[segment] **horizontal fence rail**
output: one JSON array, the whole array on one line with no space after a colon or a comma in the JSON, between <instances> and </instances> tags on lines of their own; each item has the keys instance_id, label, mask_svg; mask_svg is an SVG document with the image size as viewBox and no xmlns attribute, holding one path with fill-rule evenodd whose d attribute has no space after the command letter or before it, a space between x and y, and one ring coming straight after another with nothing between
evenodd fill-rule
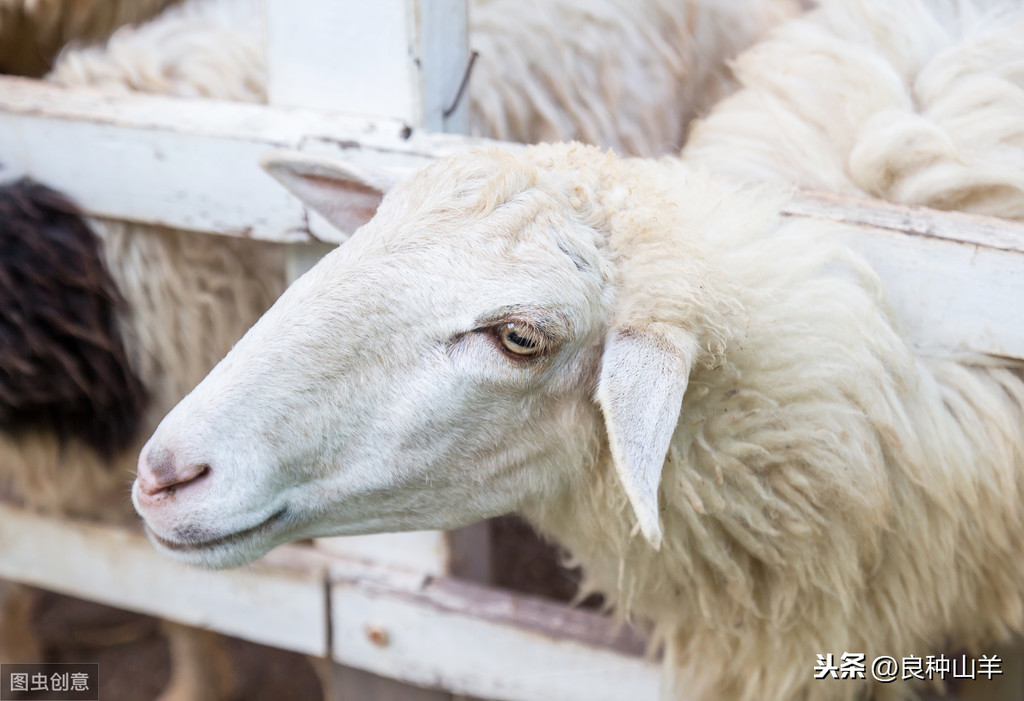
<instances>
[{"instance_id":1,"label":"horizontal fence rail","mask_svg":"<svg viewBox=\"0 0 1024 701\"><path fill-rule=\"evenodd\" d=\"M288 148L331 155L400 172L420 167L437 158L488 141L411 129L398 120L360 118L308 109L272 107L201 99L185 99L135 95L110 95L91 90L65 89L37 81L0 77L0 180L28 175L73 197L90 215L191 230L293 243L318 239L336 243L347 237L325 223L310 222L304 207L258 167L257 158L270 149Z\"/></svg>"},{"instance_id":2,"label":"horizontal fence rail","mask_svg":"<svg viewBox=\"0 0 1024 701\"><path fill-rule=\"evenodd\" d=\"M122 528L48 517L0 503L0 577L285 649L330 658L339 663L416 684L499 701L617 701L657 699L659 665L643 655L643 639L605 616L476 584L329 555L307 545L283 545L249 567L215 573L181 565L156 552L142 533Z\"/></svg>"}]
</instances>

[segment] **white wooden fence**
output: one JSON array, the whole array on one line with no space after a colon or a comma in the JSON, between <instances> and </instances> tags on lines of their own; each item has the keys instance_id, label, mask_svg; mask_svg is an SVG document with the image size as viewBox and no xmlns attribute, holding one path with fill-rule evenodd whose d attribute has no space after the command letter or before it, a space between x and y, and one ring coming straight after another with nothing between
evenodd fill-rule
<instances>
[{"instance_id":1,"label":"white wooden fence","mask_svg":"<svg viewBox=\"0 0 1024 701\"><path fill-rule=\"evenodd\" d=\"M466 131L466 100L456 100L468 64L465 0L266 0L269 106L68 90L25 79L0 78L0 180L26 174L68 194L92 215L212 233L291 243L296 274L345 236L309 211L257 167L258 156L270 149L291 147L403 172L480 141L436 131ZM640 639L600 616L451 579L447 541L438 533L344 539L324 549L286 545L245 570L217 573L190 570L156 554L139 533L54 520L0 505L0 576L309 654L420 685L473 696L512 701L655 699L658 665L642 656ZM847 221L864 231L858 243L883 277L894 306L919 342L1024 359L1024 227L1001 221L807 193L790 206L789 215Z\"/></svg>"},{"instance_id":2,"label":"white wooden fence","mask_svg":"<svg viewBox=\"0 0 1024 701\"><path fill-rule=\"evenodd\" d=\"M602 616L445 577L338 556L303 545L282 546L251 567L218 573L183 566L156 552L141 533L100 525L62 521L0 504L0 577L220 632L264 644L331 659L339 663L420 685L483 698L516 701L611 701L656 699L657 666L642 656L642 640Z\"/></svg>"}]
</instances>

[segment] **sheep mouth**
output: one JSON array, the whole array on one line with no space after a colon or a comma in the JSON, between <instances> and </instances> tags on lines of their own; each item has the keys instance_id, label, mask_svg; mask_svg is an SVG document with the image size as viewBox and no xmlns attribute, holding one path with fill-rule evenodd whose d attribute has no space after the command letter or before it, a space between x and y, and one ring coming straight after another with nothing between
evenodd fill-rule
<instances>
[{"instance_id":1,"label":"sheep mouth","mask_svg":"<svg viewBox=\"0 0 1024 701\"><path fill-rule=\"evenodd\" d=\"M155 533L151 528L147 527L148 534L161 546L171 551L178 552L190 552L214 549L223 546L236 544L241 541L262 535L268 532L287 515L289 507L285 506L261 522L253 526L227 534L207 539L187 538L179 540L170 540Z\"/></svg>"}]
</instances>

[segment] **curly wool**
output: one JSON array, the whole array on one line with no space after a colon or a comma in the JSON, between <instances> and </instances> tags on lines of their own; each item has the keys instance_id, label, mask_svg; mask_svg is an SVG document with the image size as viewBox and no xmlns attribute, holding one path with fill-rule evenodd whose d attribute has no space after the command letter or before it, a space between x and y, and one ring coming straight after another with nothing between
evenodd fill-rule
<instances>
[{"instance_id":1,"label":"curly wool","mask_svg":"<svg viewBox=\"0 0 1024 701\"><path fill-rule=\"evenodd\" d=\"M799 8L797 0L646 0L640 3L623 0L532 2L528 9L514 0L477 0L470 5L470 42L479 55L468 88L472 134L528 143L577 139L633 155L653 155L678 151L689 121L735 87L725 62ZM88 85L114 91L133 91L256 102L267 101L262 19L252 0L194 0L170 9L150 24L122 28L102 47L68 49L61 55L49 79L63 85Z\"/></svg>"},{"instance_id":2,"label":"curly wool","mask_svg":"<svg viewBox=\"0 0 1024 701\"><path fill-rule=\"evenodd\" d=\"M61 85L79 87L95 87L110 92L125 93L138 92L194 98L198 97L258 103L266 101L266 77L261 10L253 0L191 0L168 9L150 22L136 26L122 26L104 44L84 47L71 46L61 53L46 80Z\"/></svg>"},{"instance_id":3,"label":"curly wool","mask_svg":"<svg viewBox=\"0 0 1024 701\"><path fill-rule=\"evenodd\" d=\"M683 144L688 123L736 87L726 62L784 19L797 13L798 3L788 0L655 0L637 3L629 0L547 2L543 0L492 0L471 6L471 46L481 53L470 87L471 131L474 135L527 143L575 140L611 148L625 155L648 156L673 153Z\"/></svg>"},{"instance_id":4,"label":"curly wool","mask_svg":"<svg viewBox=\"0 0 1024 701\"><path fill-rule=\"evenodd\" d=\"M683 155L689 160L732 175L751 179L782 178L806 187L841 193L869 195L890 201L1024 220L1024 42L1024 6L1012 0L825 0L820 8L777 28L766 40L741 55L733 66L742 89L719 103L708 117L695 125Z\"/></svg>"},{"instance_id":5,"label":"curly wool","mask_svg":"<svg viewBox=\"0 0 1024 701\"><path fill-rule=\"evenodd\" d=\"M693 370L661 480L660 515L665 540L657 552L642 539L602 436L595 462L561 496L525 506L524 513L538 528L564 544L583 568L590 588L599 591L624 614L652 621L665 649L672 698L750 701L853 700L868 691L871 680L815 680L811 671L819 653L865 652L868 657L934 654L950 637L972 646L1024 629L1024 515L1024 380L1016 370L920 354L903 337L873 270L843 243L850 231L836 224L777 217L785 196L773 191L736 191L669 161L616 163L592 154L581 158L542 158L543 167L567 171L577 200L594 202L610 233L610 254L620 262L619 322L664 323L689 331L704 349ZM906 682L874 687L877 699L907 694ZM595 169L604 185L592 186Z\"/></svg>"}]
</instances>

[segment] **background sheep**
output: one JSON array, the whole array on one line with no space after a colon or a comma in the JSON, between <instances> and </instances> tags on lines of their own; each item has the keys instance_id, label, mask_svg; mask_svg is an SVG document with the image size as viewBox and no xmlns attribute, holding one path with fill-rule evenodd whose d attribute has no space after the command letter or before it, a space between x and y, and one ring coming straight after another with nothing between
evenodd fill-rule
<instances>
[{"instance_id":1,"label":"background sheep","mask_svg":"<svg viewBox=\"0 0 1024 701\"><path fill-rule=\"evenodd\" d=\"M180 560L217 566L239 565L289 538L453 526L515 510L568 547L596 588L624 614L652 619L665 646L672 698L762 700L860 699L870 680L814 680L811 670L820 652L926 656L950 637L972 644L1024 628L1024 379L1014 369L914 352L898 331L872 269L843 244L844 227L819 221L779 219L787 195L771 190L736 190L674 161L625 161L579 145L554 145L510 155L490 150L450 156L397 185L368 224L294 285L195 390L166 417L144 450L132 495L158 547ZM366 186L357 168L336 163L333 183L322 159L288 156L270 162L272 172L321 212ZM898 682L877 692L905 693Z\"/></svg>"},{"instance_id":2,"label":"background sheep","mask_svg":"<svg viewBox=\"0 0 1024 701\"><path fill-rule=\"evenodd\" d=\"M147 19L177 0L0 0L0 72L37 77L47 72L59 50L67 43L75 41L93 41L102 39L121 26Z\"/></svg>"},{"instance_id":3,"label":"background sheep","mask_svg":"<svg viewBox=\"0 0 1024 701\"><path fill-rule=\"evenodd\" d=\"M190 0L167 10L150 22L136 26L123 26L103 44L90 47L70 47L59 56L47 81L71 87L94 87L113 92L135 92L187 97L201 97L249 102L265 102L266 84L262 10L258 0Z\"/></svg>"},{"instance_id":4,"label":"background sheep","mask_svg":"<svg viewBox=\"0 0 1024 701\"><path fill-rule=\"evenodd\" d=\"M87 518L134 520L125 500L126 478L133 472L141 443L163 413L173 406L218 360L284 289L283 253L277 246L113 222L97 222L98 237L82 220L76 209L56 192L25 181L0 189L0 338L4 339L0 361L0 464L8 496L34 507ZM170 625L173 680L163 699L219 699L227 695L229 679L224 661L211 633ZM39 661L39 648L29 628L25 592L6 583L0 589L0 612L3 616L0 660Z\"/></svg>"},{"instance_id":5,"label":"background sheep","mask_svg":"<svg viewBox=\"0 0 1024 701\"><path fill-rule=\"evenodd\" d=\"M95 240L72 206L57 194L28 183L0 190L5 209L0 222L0 246L35 244L33 263L9 255L4 262L19 267L35 281L50 281L44 296L0 300L0 321L11 322L8 348L3 355L3 404L0 420L0 476L6 496L39 508L84 518L131 519L123 485L135 464L140 442L163 413L186 393L252 324L284 288L284 256L275 246L115 222L92 221L100 240ZM82 53L92 57L92 67L111 66L106 83L127 76L150 91L257 100L249 65L262 66L262 46L249 47L242 31L219 38L206 18L213 12L260 37L255 5L231 8L210 1L187 24L188 11L172 8L168 14L183 20L168 23L163 16L145 26L150 44L145 52L117 52L118 40L108 46L64 51L66 64ZM170 1L0 2L0 71L33 75L43 72L64 42L101 38L123 24L147 18L169 5ZM171 649L171 681L161 699L189 701L225 698L232 683L224 654L213 633L165 623ZM0 660L38 661L42 652L30 625L32 594L24 588L0 581ZM69 252L59 246L75 245L76 266L89 256L110 267L113 282L87 299L74 284L73 268L58 268ZM159 55L171 64L188 56L233 56L236 60L212 67L198 63L171 87L167 76L145 61ZM131 385L145 390L132 395L139 404L117 414L116 399ZM110 348L123 343L127 354L96 368L93 362ZM95 314L112 324L105 336L81 325ZM105 445L88 438L89 427L119 434ZM62 72L62 83L81 86L96 82ZM85 353L88 338L101 346ZM83 282L95 285L98 278L90 274ZM124 26L118 36L137 30ZM113 309L122 294L127 302Z\"/></svg>"},{"instance_id":6,"label":"background sheep","mask_svg":"<svg viewBox=\"0 0 1024 701\"><path fill-rule=\"evenodd\" d=\"M893 3L876 0L826 0L819 9L779 26L768 38L743 54L732 64L742 89L717 105L711 115L695 126L684 153L688 159L729 174L752 179L783 178L800 185L838 193L863 194L894 201L1024 220L1024 41L1024 5L1007 0L911 0Z\"/></svg>"},{"instance_id":7,"label":"background sheep","mask_svg":"<svg viewBox=\"0 0 1024 701\"><path fill-rule=\"evenodd\" d=\"M726 62L785 18L798 12L797 0L602 0L598 2L582 0L479 0L470 6L470 43L481 54L469 87L471 134L526 143L574 140L609 147L622 154L644 156L675 153L684 141L688 123L736 87Z\"/></svg>"},{"instance_id":8,"label":"background sheep","mask_svg":"<svg viewBox=\"0 0 1024 701\"><path fill-rule=\"evenodd\" d=\"M470 44L480 52L469 83L471 131L475 135L529 143L578 139L637 156L676 152L683 143L687 123L734 87L725 62L784 18L798 12L797 0L590 0L531 0L526 8L521 0L476 0L470 4ZM143 26L122 28L102 47L64 52L48 79L60 84L258 102L267 100L261 18L257 0L191 0Z\"/></svg>"}]
</instances>

